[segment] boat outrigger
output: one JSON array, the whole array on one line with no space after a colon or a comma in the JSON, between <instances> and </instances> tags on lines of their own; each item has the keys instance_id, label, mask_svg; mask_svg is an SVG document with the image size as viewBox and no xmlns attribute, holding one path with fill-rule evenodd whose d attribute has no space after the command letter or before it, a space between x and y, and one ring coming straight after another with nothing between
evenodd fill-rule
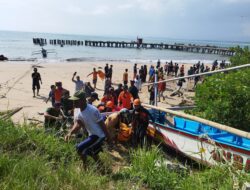
<instances>
[{"instance_id":1,"label":"boat outrigger","mask_svg":"<svg viewBox=\"0 0 250 190\"><path fill-rule=\"evenodd\" d=\"M142 105L148 108L155 119L155 122L150 122L147 133L155 140L162 142L162 144L167 146L184 155L200 163L208 165L214 165L220 162L229 162L238 168L250 172L250 133L245 132L234 128L210 121L194 116L172 110L146 104ZM210 74L249 67L249 64L239 66L206 73L212 75ZM202 73L200 74L192 75L164 81L170 81L177 80L184 78L193 77L199 75L206 75ZM165 117L168 113L171 117ZM160 83L155 80L154 84Z\"/></svg>"},{"instance_id":2,"label":"boat outrigger","mask_svg":"<svg viewBox=\"0 0 250 190\"><path fill-rule=\"evenodd\" d=\"M55 50L53 49L51 49L47 50L42 47L42 49L37 51L32 52L32 56L33 55L41 54L42 56L42 58L47 58L48 54L48 53L52 53L57 54Z\"/></svg>"}]
</instances>

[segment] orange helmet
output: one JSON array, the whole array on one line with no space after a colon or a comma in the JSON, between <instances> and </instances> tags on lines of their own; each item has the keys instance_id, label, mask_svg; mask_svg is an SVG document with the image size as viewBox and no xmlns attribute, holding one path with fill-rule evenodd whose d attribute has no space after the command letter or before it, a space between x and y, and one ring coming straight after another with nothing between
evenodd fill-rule
<instances>
[{"instance_id":1,"label":"orange helmet","mask_svg":"<svg viewBox=\"0 0 250 190\"><path fill-rule=\"evenodd\" d=\"M106 104L106 107L109 108L113 109L113 105L114 106L112 101L108 101Z\"/></svg>"},{"instance_id":2,"label":"orange helmet","mask_svg":"<svg viewBox=\"0 0 250 190\"><path fill-rule=\"evenodd\" d=\"M135 99L133 103L135 106L140 105L141 104L140 99Z\"/></svg>"},{"instance_id":3,"label":"orange helmet","mask_svg":"<svg viewBox=\"0 0 250 190\"><path fill-rule=\"evenodd\" d=\"M101 113L102 112L105 110L105 107L103 106L99 106L98 109Z\"/></svg>"}]
</instances>

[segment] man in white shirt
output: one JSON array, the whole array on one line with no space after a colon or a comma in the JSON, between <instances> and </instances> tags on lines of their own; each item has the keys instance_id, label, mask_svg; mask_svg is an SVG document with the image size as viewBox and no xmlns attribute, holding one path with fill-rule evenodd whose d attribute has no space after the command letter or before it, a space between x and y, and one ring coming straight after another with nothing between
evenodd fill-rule
<instances>
[{"instance_id":1,"label":"man in white shirt","mask_svg":"<svg viewBox=\"0 0 250 190\"><path fill-rule=\"evenodd\" d=\"M85 84L81 79L80 81L80 76L77 76L76 78L77 80L74 79L75 76L77 72L76 72L73 74L72 81L73 82L75 83L75 92L82 90L85 90Z\"/></svg>"},{"instance_id":2,"label":"man in white shirt","mask_svg":"<svg viewBox=\"0 0 250 190\"><path fill-rule=\"evenodd\" d=\"M71 135L76 132L82 127L85 127L87 131L89 136L84 140L76 146L78 153L83 161L84 164L88 155L92 157L95 161L99 161L98 153L100 152L104 140L106 137L109 142L110 140L110 136L108 132L102 116L97 108L91 105L86 102L85 94L82 90L77 92L69 99L76 101L76 107L81 109L80 110L75 117L74 125L70 132L65 136L65 140L68 141Z\"/></svg>"}]
</instances>

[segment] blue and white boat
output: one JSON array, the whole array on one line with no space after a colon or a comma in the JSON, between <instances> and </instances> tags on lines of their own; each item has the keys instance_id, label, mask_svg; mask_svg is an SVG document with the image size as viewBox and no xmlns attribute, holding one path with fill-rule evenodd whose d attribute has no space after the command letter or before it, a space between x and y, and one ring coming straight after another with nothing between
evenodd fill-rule
<instances>
[{"instance_id":1,"label":"blue and white boat","mask_svg":"<svg viewBox=\"0 0 250 190\"><path fill-rule=\"evenodd\" d=\"M214 165L220 162L230 162L238 168L246 171L250 171L250 134L240 130L234 129L229 127L224 130L219 129L211 125L203 124L206 122L199 122L181 117L175 116L170 119L167 117L166 119L166 113L158 110L150 110L152 114L155 118L155 122L150 122L148 129L148 135L161 142L165 145L190 158L200 163L208 165ZM237 134L229 132L228 131L236 132ZM181 115L189 116L191 115L183 114ZM210 123L215 124L214 121ZM150 106L151 108L154 106Z\"/></svg>"}]
</instances>

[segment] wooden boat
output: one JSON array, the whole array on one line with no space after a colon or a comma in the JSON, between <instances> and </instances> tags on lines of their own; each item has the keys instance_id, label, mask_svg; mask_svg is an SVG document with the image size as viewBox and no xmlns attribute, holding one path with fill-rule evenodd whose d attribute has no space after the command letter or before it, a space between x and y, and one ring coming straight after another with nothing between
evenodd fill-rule
<instances>
[{"instance_id":1,"label":"wooden boat","mask_svg":"<svg viewBox=\"0 0 250 190\"><path fill-rule=\"evenodd\" d=\"M200 163L208 165L214 165L220 162L228 162L233 164L239 169L243 169L246 171L250 171L250 141L249 137L243 137L245 132L242 131L242 135L237 135L200 122L176 116L173 117L171 122L165 118L166 112L164 112L152 109L150 111L155 119L155 122L150 122L148 129L148 135L161 142L165 145L190 158Z\"/></svg>"},{"instance_id":2,"label":"wooden boat","mask_svg":"<svg viewBox=\"0 0 250 190\"><path fill-rule=\"evenodd\" d=\"M32 55L36 55L39 54L40 55L41 53L42 57L43 58L47 58L48 54L48 53L52 53L57 54L55 50L53 49L51 49L47 50L42 47L42 49L37 51L33 51L32 54Z\"/></svg>"}]
</instances>

